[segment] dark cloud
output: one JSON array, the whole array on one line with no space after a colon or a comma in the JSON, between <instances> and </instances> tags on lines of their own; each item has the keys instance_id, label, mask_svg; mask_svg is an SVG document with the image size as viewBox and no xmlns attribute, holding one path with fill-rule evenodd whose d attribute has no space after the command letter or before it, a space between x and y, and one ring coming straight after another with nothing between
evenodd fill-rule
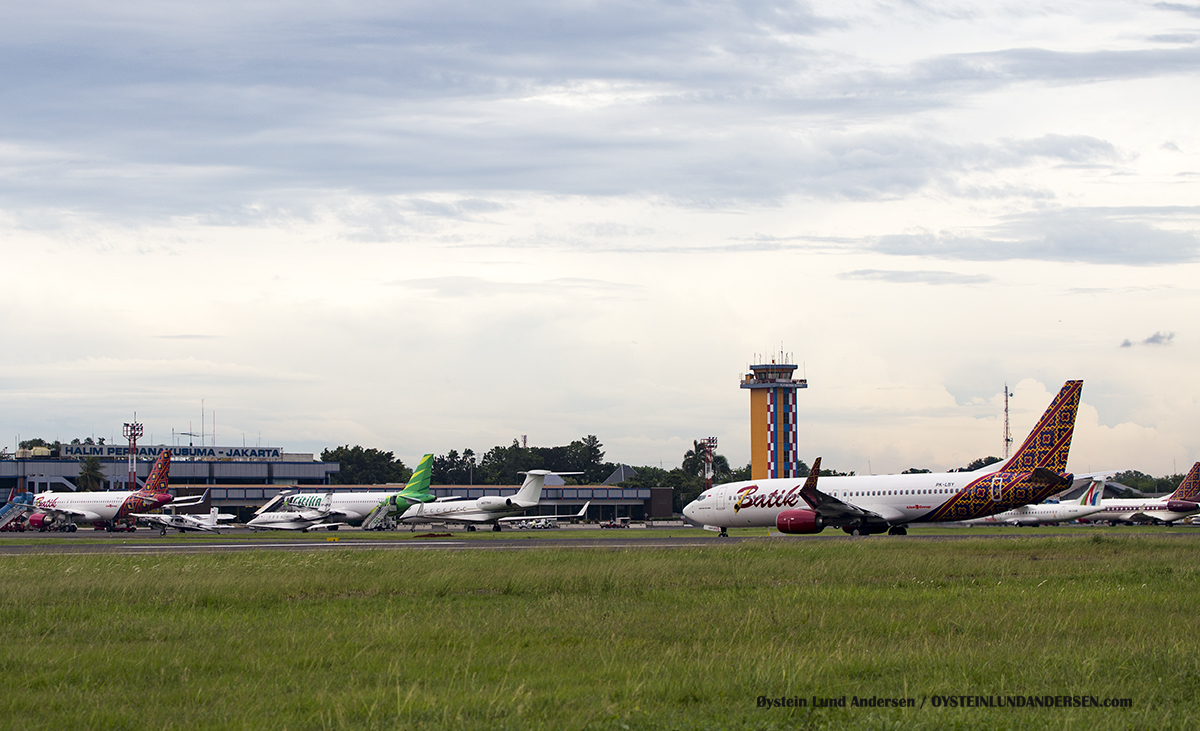
<instances>
[{"instance_id":1,"label":"dark cloud","mask_svg":"<svg viewBox=\"0 0 1200 731\"><path fill-rule=\"evenodd\" d=\"M1059 165L1104 166L1120 157L1112 143L1083 135L1047 135L988 144L953 145L929 135L852 131L868 120L888 122L932 109L960 105L972 95L1020 82L1075 83L1193 72L1200 67L1200 49L1188 47L1064 53L1034 48L938 56L894 69L819 48L811 39L847 24L819 14L803 1L565 4L519 0L513 3L165 4L14 4L0 11L0 89L6 104L0 119L0 203L11 209L42 208L99 211L131 218L185 215L229 223L280 216L305 217L330 194L385 196L452 192L468 198L494 190L589 195L659 195L698 206L714 200L774 199L794 193L857 200L893 199L932 187L958 197L1036 197L1046 192L964 184L966 173L1020 167L1043 159ZM393 220L363 224L363 237L387 236L406 211ZM461 208L442 215L478 215Z\"/></svg>"},{"instance_id":2,"label":"dark cloud","mask_svg":"<svg viewBox=\"0 0 1200 731\"><path fill-rule=\"evenodd\" d=\"M944 271L913 271L891 270L856 270L839 274L838 278L848 280L866 280L902 284L952 285L957 284L983 284L993 281L992 277L985 275L970 275Z\"/></svg>"},{"instance_id":3,"label":"dark cloud","mask_svg":"<svg viewBox=\"0 0 1200 731\"><path fill-rule=\"evenodd\" d=\"M1120 345L1121 348L1128 348L1137 345L1163 346L1170 345L1175 337L1175 332L1169 332L1157 331L1152 335L1140 341L1135 342L1126 338Z\"/></svg>"},{"instance_id":4,"label":"dark cloud","mask_svg":"<svg viewBox=\"0 0 1200 731\"><path fill-rule=\"evenodd\" d=\"M1029 214L1012 217L982 232L972 233L945 232L882 236L872 248L887 254L971 260L1011 260L1016 259L1134 265L1159 265L1196 261L1200 252L1200 242L1194 234L1162 229L1140 220L1133 220L1115 211L1100 209L1076 209Z\"/></svg>"}]
</instances>

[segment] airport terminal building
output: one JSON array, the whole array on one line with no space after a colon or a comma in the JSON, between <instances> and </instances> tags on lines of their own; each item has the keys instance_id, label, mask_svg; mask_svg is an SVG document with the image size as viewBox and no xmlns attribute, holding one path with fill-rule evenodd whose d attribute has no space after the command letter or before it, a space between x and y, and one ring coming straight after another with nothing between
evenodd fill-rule
<instances>
[{"instance_id":1,"label":"airport terminal building","mask_svg":"<svg viewBox=\"0 0 1200 731\"><path fill-rule=\"evenodd\" d=\"M332 485L341 468L337 462L317 462L311 454L289 453L278 447L244 447L137 445L136 478L139 485L148 475L155 459L165 450L172 451L169 478L172 491L179 496L209 493L209 500L194 511L207 511L209 506L236 510L241 520L285 489L306 492L348 492L377 491L383 494L401 489L399 485ZM128 447L113 445L71 445L63 445L57 454L47 449L21 450L0 460L0 488L5 499L14 488L17 492L75 491L80 471L80 460L89 457L100 458L106 489L129 490ZM532 516L576 513L589 501L589 520L668 518L672 515L671 488L634 489L615 484L572 486L546 484L539 507L528 512ZM438 497L472 498L513 495L521 485L495 486L434 486L430 489Z\"/></svg>"}]
</instances>

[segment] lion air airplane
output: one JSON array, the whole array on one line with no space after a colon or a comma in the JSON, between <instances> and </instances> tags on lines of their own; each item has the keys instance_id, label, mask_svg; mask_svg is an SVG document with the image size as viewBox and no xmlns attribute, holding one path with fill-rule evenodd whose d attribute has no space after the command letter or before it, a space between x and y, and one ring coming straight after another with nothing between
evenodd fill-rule
<instances>
[{"instance_id":1,"label":"lion air airplane","mask_svg":"<svg viewBox=\"0 0 1200 731\"><path fill-rule=\"evenodd\" d=\"M728 483L708 489L683 509L687 520L726 536L728 527L775 526L783 533L816 533L831 525L855 536L887 531L890 535L905 535L909 522L959 522L999 513L1042 500L1070 486L1072 479L1065 471L1083 381L1067 381L1018 451L997 470L991 466L975 472L825 477L821 481L823 490L817 491L814 476L819 470L819 458L813 466L809 482L786 478Z\"/></svg>"},{"instance_id":2,"label":"lion air airplane","mask_svg":"<svg viewBox=\"0 0 1200 731\"><path fill-rule=\"evenodd\" d=\"M40 531L76 531L79 523L91 523L112 532L123 521L129 531L135 530L135 512L160 508L170 503L179 506L193 505L203 500L203 495L176 500L167 490L170 462L170 450L163 452L154 464L141 490L132 491L60 492L44 492L33 496L32 501L22 509L28 514L27 525Z\"/></svg>"},{"instance_id":3,"label":"lion air airplane","mask_svg":"<svg viewBox=\"0 0 1200 731\"><path fill-rule=\"evenodd\" d=\"M524 511L538 506L546 476L551 474L566 475L581 474L573 472L553 472L546 470L531 470L526 473L526 479L518 492L509 496L485 496L472 500L455 498L411 506L399 518L400 522L417 523L442 522L465 522L468 531L474 531L477 524L492 524L492 531L500 531L502 523L529 519L533 517L550 519L567 518L583 518L591 502L586 503L578 514L567 516L523 516Z\"/></svg>"},{"instance_id":4,"label":"lion air airplane","mask_svg":"<svg viewBox=\"0 0 1200 731\"><path fill-rule=\"evenodd\" d=\"M1200 511L1200 462L1196 462L1179 486L1170 496L1154 499L1105 499L1101 501L1101 510L1087 518L1089 522L1108 522L1113 525L1139 523L1164 523L1169 525L1176 521Z\"/></svg>"}]
</instances>

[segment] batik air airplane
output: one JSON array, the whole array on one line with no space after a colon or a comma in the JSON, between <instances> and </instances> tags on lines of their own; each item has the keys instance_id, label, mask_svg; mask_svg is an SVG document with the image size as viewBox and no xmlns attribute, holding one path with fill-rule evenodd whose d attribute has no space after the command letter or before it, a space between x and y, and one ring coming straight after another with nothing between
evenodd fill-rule
<instances>
[{"instance_id":1,"label":"batik air airplane","mask_svg":"<svg viewBox=\"0 0 1200 731\"><path fill-rule=\"evenodd\" d=\"M400 517L399 521L411 523L450 522L465 523L468 531L474 531L479 524L492 524L492 531L500 531L503 523L536 517L540 519L583 518L591 502L586 503L578 514L567 516L524 516L525 511L538 506L546 475L552 474L565 475L582 474L573 472L553 472L546 470L531 470L525 473L526 479L518 492L509 496L486 496L475 499L451 498L428 503L411 505Z\"/></svg>"},{"instance_id":2,"label":"batik air airplane","mask_svg":"<svg viewBox=\"0 0 1200 731\"><path fill-rule=\"evenodd\" d=\"M400 512L415 503L431 502L435 499L429 489L433 454L423 456L405 487L396 493L367 492L280 494L264 505L246 525L255 530L271 529L308 531L321 529L336 530L343 525L360 525L367 530L378 528L386 517Z\"/></svg>"},{"instance_id":3,"label":"batik air airplane","mask_svg":"<svg viewBox=\"0 0 1200 731\"><path fill-rule=\"evenodd\" d=\"M1105 499L1101 501L1101 510L1086 519L1090 522L1108 522L1112 525L1138 523L1164 523L1169 525L1190 515L1200 512L1200 461L1191 468L1175 492L1166 497L1154 499Z\"/></svg>"},{"instance_id":4,"label":"batik air airplane","mask_svg":"<svg viewBox=\"0 0 1200 731\"><path fill-rule=\"evenodd\" d=\"M1032 526L1050 523L1067 522L1087 518L1103 510L1101 503L1105 483L1103 476L1091 480L1088 488L1078 501L1029 505L982 518L966 521L970 525L989 525Z\"/></svg>"},{"instance_id":5,"label":"batik air airplane","mask_svg":"<svg viewBox=\"0 0 1200 731\"><path fill-rule=\"evenodd\" d=\"M176 500L168 491L170 451L164 451L155 462L141 490L132 491L62 492L44 492L33 496L31 501L21 508L28 516L27 525L40 531L76 531L79 523L90 523L111 531L123 522L128 530L135 530L134 513L159 508L171 503L177 506L193 505L203 500L203 495Z\"/></svg>"},{"instance_id":6,"label":"batik air airplane","mask_svg":"<svg viewBox=\"0 0 1200 731\"><path fill-rule=\"evenodd\" d=\"M816 533L827 527L839 527L853 536L887 531L891 535L905 535L909 522L959 522L983 517L1041 501L1071 485L1072 477L1064 473L1083 381L1067 381L1018 451L997 470L992 466L973 472L824 477L820 489L794 478L769 479L729 483L708 489L683 509L687 520L725 535L728 527L774 526L784 533ZM819 470L819 459L812 469L814 474Z\"/></svg>"}]
</instances>

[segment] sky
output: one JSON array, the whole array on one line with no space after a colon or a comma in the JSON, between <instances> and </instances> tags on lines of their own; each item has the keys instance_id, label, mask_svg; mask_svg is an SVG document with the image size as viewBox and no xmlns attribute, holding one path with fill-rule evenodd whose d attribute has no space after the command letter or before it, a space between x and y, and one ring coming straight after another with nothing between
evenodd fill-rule
<instances>
[{"instance_id":1,"label":"sky","mask_svg":"<svg viewBox=\"0 0 1200 731\"><path fill-rule=\"evenodd\" d=\"M121 424L136 417L156 444L201 427L221 445L263 444L306 453L350 443L392 451L411 465L423 454L507 444L558 445L595 433L612 462L677 466L693 440L715 435L732 465L749 462L749 394L737 386L748 365L776 355L798 364L800 456L858 474L954 468L1003 450L1003 387L1011 387L1012 433L1019 444L1066 379L1085 380L1069 468L1181 473L1200 458L1200 131L1200 3L1194 2L383 2L48 2L0 7L0 301L6 345L0 358L0 442L96 436L121 443Z\"/></svg>"}]
</instances>

